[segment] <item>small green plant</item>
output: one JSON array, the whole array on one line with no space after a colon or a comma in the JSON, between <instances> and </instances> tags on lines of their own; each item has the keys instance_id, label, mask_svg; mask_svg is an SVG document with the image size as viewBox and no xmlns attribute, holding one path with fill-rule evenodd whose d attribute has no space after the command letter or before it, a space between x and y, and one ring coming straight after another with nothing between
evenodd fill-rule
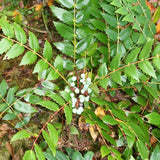
<instances>
[{"instance_id":1,"label":"small green plant","mask_svg":"<svg viewBox=\"0 0 160 160\"><path fill-rule=\"evenodd\" d=\"M11 141L34 136L34 141L31 150L25 151L24 160L32 159L33 160L37 157L39 160L47 158L46 152L43 152L37 142L41 132L48 146L52 157L61 153L57 151L57 147L59 133L57 128L53 124L49 123L57 113L64 109L67 125L71 124L73 113L82 116L89 125L95 127L103 141L100 149L102 157L107 156L108 160L115 159L119 160L124 159L149 159L153 160L160 152L160 147L158 143L154 149L149 141L152 135L159 143L160 139L159 135L160 131L159 99L160 55L160 44L153 38L156 32L156 28L153 22L151 22L151 14L144 0L105 0L101 1L95 0L58 0L59 7L54 6L50 6L54 19L53 23L57 31L61 36L63 40L53 43L57 50L58 54L53 56L52 45L46 40L44 48L40 48L36 35L30 31L28 36L21 26L16 23L9 23L5 16L1 17L0 25L4 34L0 34L1 39L0 44L0 55L5 54L2 60L7 60L15 58L24 54L19 66L34 64L33 74L37 73L39 82L35 87L20 90L16 87L8 89L5 79L0 83L0 117L4 120L10 120L18 117L20 121L15 127L17 128L26 127L13 136ZM37 113L39 106L54 113L46 122L38 134L29 132L27 126L33 114ZM113 98L116 94L116 90L120 90L130 98L125 98L116 102L109 101L106 97L106 94ZM105 115L99 118L95 112L97 107L102 107L105 111ZM111 132L111 127L115 127L117 136L113 139ZM87 158L83 157L76 151L76 156L82 157L76 159L92 159L92 155ZM20 113L27 113L23 120L18 115ZM118 151L121 146L125 147L122 152ZM47 125L48 132L44 131Z\"/></svg>"}]
</instances>

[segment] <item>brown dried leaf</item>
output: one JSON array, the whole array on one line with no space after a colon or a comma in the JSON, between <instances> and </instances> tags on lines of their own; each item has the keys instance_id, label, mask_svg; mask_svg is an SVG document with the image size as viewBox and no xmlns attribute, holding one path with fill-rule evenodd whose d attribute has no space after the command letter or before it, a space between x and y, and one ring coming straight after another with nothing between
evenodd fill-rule
<instances>
[{"instance_id":1,"label":"brown dried leaf","mask_svg":"<svg viewBox=\"0 0 160 160\"><path fill-rule=\"evenodd\" d=\"M92 137L95 142L97 138L99 133L98 132L95 127L95 125L90 125L89 129L91 136Z\"/></svg>"},{"instance_id":2,"label":"brown dried leaf","mask_svg":"<svg viewBox=\"0 0 160 160\"><path fill-rule=\"evenodd\" d=\"M101 107L97 107L95 111L96 116L100 118L100 119L104 119L103 118L105 115L105 109Z\"/></svg>"},{"instance_id":3,"label":"brown dried leaf","mask_svg":"<svg viewBox=\"0 0 160 160\"><path fill-rule=\"evenodd\" d=\"M8 126L8 124L3 123L0 127L1 132L2 131L6 131L10 129Z\"/></svg>"},{"instance_id":4,"label":"brown dried leaf","mask_svg":"<svg viewBox=\"0 0 160 160\"><path fill-rule=\"evenodd\" d=\"M160 33L160 24L159 22L156 26L156 33Z\"/></svg>"},{"instance_id":5,"label":"brown dried leaf","mask_svg":"<svg viewBox=\"0 0 160 160\"><path fill-rule=\"evenodd\" d=\"M8 142L7 141L5 145L11 155L13 156L13 149L12 145Z\"/></svg>"}]
</instances>

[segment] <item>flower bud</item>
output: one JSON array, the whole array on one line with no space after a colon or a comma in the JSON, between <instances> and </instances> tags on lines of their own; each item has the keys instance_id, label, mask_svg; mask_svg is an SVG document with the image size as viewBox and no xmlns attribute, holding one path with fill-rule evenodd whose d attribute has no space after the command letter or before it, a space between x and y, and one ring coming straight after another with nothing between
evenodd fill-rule
<instances>
[{"instance_id":1,"label":"flower bud","mask_svg":"<svg viewBox=\"0 0 160 160\"><path fill-rule=\"evenodd\" d=\"M74 75L72 78L72 81L76 81L77 79L76 75L75 77Z\"/></svg>"}]
</instances>

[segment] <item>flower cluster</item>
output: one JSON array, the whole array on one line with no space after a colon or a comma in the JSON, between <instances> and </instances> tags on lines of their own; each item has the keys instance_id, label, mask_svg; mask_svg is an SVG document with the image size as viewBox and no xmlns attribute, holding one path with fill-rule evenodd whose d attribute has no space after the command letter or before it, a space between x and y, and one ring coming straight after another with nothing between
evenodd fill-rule
<instances>
[{"instance_id":1,"label":"flower cluster","mask_svg":"<svg viewBox=\"0 0 160 160\"><path fill-rule=\"evenodd\" d=\"M81 76L74 76L69 80L71 88L70 89L66 88L65 90L69 93L70 93L72 104L73 109L72 110L73 113L77 113L79 115L83 112L84 108L83 109L84 103L84 102L88 102L90 97L89 94L93 91L89 87L91 84L91 78L87 77L86 76L86 75L82 73Z\"/></svg>"}]
</instances>

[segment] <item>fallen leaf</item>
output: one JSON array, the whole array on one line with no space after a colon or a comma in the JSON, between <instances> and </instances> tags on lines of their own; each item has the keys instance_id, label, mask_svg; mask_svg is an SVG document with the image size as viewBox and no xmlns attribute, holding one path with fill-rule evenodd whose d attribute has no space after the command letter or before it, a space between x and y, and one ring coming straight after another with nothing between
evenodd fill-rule
<instances>
[{"instance_id":1,"label":"fallen leaf","mask_svg":"<svg viewBox=\"0 0 160 160\"><path fill-rule=\"evenodd\" d=\"M6 131L10 129L8 126L8 124L3 123L0 127L1 132L2 131Z\"/></svg>"},{"instance_id":2,"label":"fallen leaf","mask_svg":"<svg viewBox=\"0 0 160 160\"><path fill-rule=\"evenodd\" d=\"M150 4L148 3L150 2L145 1L147 6L148 6L151 11L152 9L152 8Z\"/></svg>"},{"instance_id":3,"label":"fallen leaf","mask_svg":"<svg viewBox=\"0 0 160 160\"><path fill-rule=\"evenodd\" d=\"M13 149L12 145L8 142L7 141L5 145L11 155L13 156Z\"/></svg>"},{"instance_id":4,"label":"fallen leaf","mask_svg":"<svg viewBox=\"0 0 160 160\"><path fill-rule=\"evenodd\" d=\"M54 0L48 0L47 5L48 3L48 7L49 6L53 5Z\"/></svg>"},{"instance_id":5,"label":"fallen leaf","mask_svg":"<svg viewBox=\"0 0 160 160\"><path fill-rule=\"evenodd\" d=\"M42 2L41 4L37 4L35 8L35 11L38 11L36 12L40 11L43 5Z\"/></svg>"},{"instance_id":6,"label":"fallen leaf","mask_svg":"<svg viewBox=\"0 0 160 160\"><path fill-rule=\"evenodd\" d=\"M20 14L19 11L15 10L13 12L13 17L19 15Z\"/></svg>"},{"instance_id":7,"label":"fallen leaf","mask_svg":"<svg viewBox=\"0 0 160 160\"><path fill-rule=\"evenodd\" d=\"M100 118L100 119L104 119L103 118L105 115L105 109L101 107L97 107L95 111L96 116Z\"/></svg>"},{"instance_id":8,"label":"fallen leaf","mask_svg":"<svg viewBox=\"0 0 160 160\"><path fill-rule=\"evenodd\" d=\"M160 24L159 22L156 26L156 33L159 33L160 31Z\"/></svg>"},{"instance_id":9,"label":"fallen leaf","mask_svg":"<svg viewBox=\"0 0 160 160\"><path fill-rule=\"evenodd\" d=\"M96 125L90 125L89 128L90 133L92 138L93 138L93 139L95 142L97 138L99 133L98 132L95 126Z\"/></svg>"}]
</instances>

